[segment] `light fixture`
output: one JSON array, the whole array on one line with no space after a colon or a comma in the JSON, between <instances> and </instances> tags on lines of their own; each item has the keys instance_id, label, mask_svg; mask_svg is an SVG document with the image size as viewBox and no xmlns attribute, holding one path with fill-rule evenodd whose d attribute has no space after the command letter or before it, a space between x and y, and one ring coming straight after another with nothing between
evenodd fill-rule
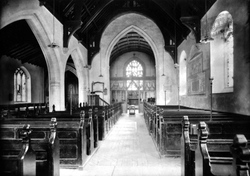
<instances>
[{"instance_id":1,"label":"light fixture","mask_svg":"<svg viewBox=\"0 0 250 176\"><path fill-rule=\"evenodd\" d=\"M91 65L86 65L88 64L84 65L84 68L91 69Z\"/></svg>"},{"instance_id":2,"label":"light fixture","mask_svg":"<svg viewBox=\"0 0 250 176\"><path fill-rule=\"evenodd\" d=\"M177 64L176 62L174 65L175 68L178 68L179 66L178 62Z\"/></svg>"},{"instance_id":3,"label":"light fixture","mask_svg":"<svg viewBox=\"0 0 250 176\"><path fill-rule=\"evenodd\" d=\"M47 46L53 48L60 47L54 42L55 28L55 23L54 25L55 21L55 15L54 17L55 13L55 0L53 0L53 25L52 23L53 27L52 25L53 30L52 39L52 43Z\"/></svg>"},{"instance_id":4,"label":"light fixture","mask_svg":"<svg viewBox=\"0 0 250 176\"><path fill-rule=\"evenodd\" d=\"M160 76L165 76L164 71L164 57L163 59L163 74Z\"/></svg>"},{"instance_id":5,"label":"light fixture","mask_svg":"<svg viewBox=\"0 0 250 176\"><path fill-rule=\"evenodd\" d=\"M102 72L102 63L101 65L102 61L101 63L101 56L100 58L100 73L99 77L103 77Z\"/></svg>"},{"instance_id":6,"label":"light fixture","mask_svg":"<svg viewBox=\"0 0 250 176\"><path fill-rule=\"evenodd\" d=\"M207 10L207 0L205 0L205 18L206 22L205 20L206 23L205 28L206 32L205 30L205 34L204 38L201 39L200 42L205 44L206 43L207 43L214 40L209 34L208 36L208 25Z\"/></svg>"},{"instance_id":7,"label":"light fixture","mask_svg":"<svg viewBox=\"0 0 250 176\"><path fill-rule=\"evenodd\" d=\"M209 78L210 84L210 121L212 121L213 116L212 112L213 114L213 109L212 111L213 108L212 103L213 105L212 96L213 90L212 92L213 86L213 79L215 78L211 77Z\"/></svg>"},{"instance_id":8,"label":"light fixture","mask_svg":"<svg viewBox=\"0 0 250 176\"><path fill-rule=\"evenodd\" d=\"M177 76L177 89L178 93L177 93L178 107L178 111L180 111L180 94L179 96L180 88L180 84L179 69L179 64L177 63L175 63L174 66L176 70L177 74L176 72Z\"/></svg>"}]
</instances>

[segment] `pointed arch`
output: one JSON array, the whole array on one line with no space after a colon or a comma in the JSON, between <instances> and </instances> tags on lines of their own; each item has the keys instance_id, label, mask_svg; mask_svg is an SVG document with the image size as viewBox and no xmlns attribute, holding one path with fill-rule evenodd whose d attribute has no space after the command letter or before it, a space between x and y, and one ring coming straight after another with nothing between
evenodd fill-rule
<instances>
[{"instance_id":1,"label":"pointed arch","mask_svg":"<svg viewBox=\"0 0 250 176\"><path fill-rule=\"evenodd\" d=\"M138 27L133 25L131 25L129 26L123 30L117 35L114 38L111 42L107 49L106 54L105 52L105 57L106 59L107 57L108 61L111 55L111 53L116 43L123 37L128 33L131 32L136 32L144 38L148 43L153 51L155 59L156 59L156 65L157 63L157 59L155 58L158 58L158 51L156 46L154 42L148 34Z\"/></svg>"}]
</instances>

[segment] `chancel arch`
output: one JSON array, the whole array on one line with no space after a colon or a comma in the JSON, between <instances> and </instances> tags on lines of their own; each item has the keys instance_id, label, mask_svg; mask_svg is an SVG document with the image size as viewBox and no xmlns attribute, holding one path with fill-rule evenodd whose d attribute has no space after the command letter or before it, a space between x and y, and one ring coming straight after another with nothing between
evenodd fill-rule
<instances>
[{"instance_id":1,"label":"chancel arch","mask_svg":"<svg viewBox=\"0 0 250 176\"><path fill-rule=\"evenodd\" d=\"M120 16L113 20L106 28L102 35L100 46L100 52L93 59L92 65L100 65L99 60L101 60L102 65L109 65L110 61L111 53L113 49L117 42L129 32L136 32L146 40L151 48L154 57L156 69L155 73L156 79L156 90L157 94L156 97L159 97L158 101L164 101L159 95L163 93L163 89L158 85L162 82L164 78L159 76L162 74L163 65L158 63L163 63L164 58L166 60L165 64L168 65L165 67L170 67L170 60L171 60L170 56L165 53L167 53L164 49L164 40L160 30L154 22L148 18L142 15L134 13L128 13L128 14ZM108 76L101 79L109 82L110 75L109 74L110 72L108 67L102 67L102 73ZM113 26L117 26L116 23L119 23L121 24L116 31L113 31ZM95 79L95 75L92 79L101 80L99 79L97 74ZM121 21L127 21L127 23L120 23ZM143 21L143 23L139 23L139 21ZM110 90L110 87L107 88ZM99 70L99 68L96 69ZM107 84L110 85L110 83Z\"/></svg>"}]
</instances>

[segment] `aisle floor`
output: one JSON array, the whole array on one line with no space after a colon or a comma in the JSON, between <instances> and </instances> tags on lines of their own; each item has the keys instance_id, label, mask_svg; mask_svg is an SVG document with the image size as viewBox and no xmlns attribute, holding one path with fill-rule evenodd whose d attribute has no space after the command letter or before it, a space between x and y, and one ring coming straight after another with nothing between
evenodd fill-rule
<instances>
[{"instance_id":1,"label":"aisle floor","mask_svg":"<svg viewBox=\"0 0 250 176\"><path fill-rule=\"evenodd\" d=\"M122 114L122 115L116 124L104 140L99 143L99 147L95 154L91 158L84 167L83 171L76 170L72 169L61 169L60 172L61 176L181 176L181 164L180 158L168 157L160 157L158 153L151 137L149 134L142 114L136 113L136 115Z\"/></svg>"}]
</instances>

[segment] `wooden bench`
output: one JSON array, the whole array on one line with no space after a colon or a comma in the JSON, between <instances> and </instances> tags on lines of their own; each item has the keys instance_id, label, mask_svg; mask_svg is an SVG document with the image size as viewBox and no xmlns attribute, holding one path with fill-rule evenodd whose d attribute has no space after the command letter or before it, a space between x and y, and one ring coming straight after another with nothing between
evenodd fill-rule
<instances>
[{"instance_id":1,"label":"wooden bench","mask_svg":"<svg viewBox=\"0 0 250 176\"><path fill-rule=\"evenodd\" d=\"M217 153L224 155L222 154L228 153L229 149L232 144L232 138L238 133L245 133L245 135L248 139L250 136L250 132L248 129L248 127L250 123L249 121L239 122L229 121L219 122L211 121L207 121L206 123L208 127L209 131L209 139L207 140L207 144L211 154ZM189 121L187 116L183 116L183 133L181 139L181 155L182 175L185 176L194 176L195 170L195 151L197 147L198 143L198 130L197 126L200 122L197 120L193 120ZM196 125L189 125L193 123Z\"/></svg>"},{"instance_id":2,"label":"wooden bench","mask_svg":"<svg viewBox=\"0 0 250 176\"><path fill-rule=\"evenodd\" d=\"M248 147L248 142L244 135L236 135L234 139L221 139L213 140L212 138L208 138L209 134L207 127L205 122L200 122L199 127L198 143L197 147L195 151L195 176L229 176L227 175L236 176L242 176L249 175L249 169L248 165L250 162L250 151ZM211 151L210 149L213 143L217 143L222 144L226 142L231 144L227 151L222 152L213 150Z\"/></svg>"},{"instance_id":3,"label":"wooden bench","mask_svg":"<svg viewBox=\"0 0 250 176\"><path fill-rule=\"evenodd\" d=\"M16 104L4 105L0 105L1 117L2 118L21 118L35 116L41 114L45 114L49 112L49 111L48 107L46 103L24 103L20 104Z\"/></svg>"},{"instance_id":4,"label":"wooden bench","mask_svg":"<svg viewBox=\"0 0 250 176\"><path fill-rule=\"evenodd\" d=\"M77 117L76 111L71 116L66 112L53 112L45 114L40 114L34 117L22 118L6 118L2 119L1 123L1 127L5 126L3 131L6 133L13 132L19 128L23 125L28 123L33 126L33 132L40 138L45 138L48 130L44 127L48 124L50 117L56 116L58 120L58 136L60 143L60 167L70 167L82 169L85 162L93 152L97 146L99 140L104 139L104 131L108 132L116 122L118 118L121 113L121 104L117 103L117 104L107 107L98 107L98 111L93 111L91 110L97 107L82 107L82 109L88 110L88 113L84 113L80 108L78 111L82 116L79 122L79 113ZM14 130L11 126L17 126ZM109 125L109 129L104 127ZM104 119L110 119L109 122Z\"/></svg>"},{"instance_id":5,"label":"wooden bench","mask_svg":"<svg viewBox=\"0 0 250 176\"><path fill-rule=\"evenodd\" d=\"M71 115L69 112L70 111L55 111L55 106L53 106L53 110L52 112L45 115L41 115L37 117L42 117L49 116L49 117L53 116L58 118L65 117L76 117L79 113L82 110L87 111L92 108L93 116L95 143L95 147L97 147L98 143L97 136L99 140L103 140L105 137L105 133L106 135L117 121L119 116L120 116L122 111L121 104L122 103L116 103L108 106L86 106L86 103L85 106L82 106L82 105L73 111ZM97 116L95 117L94 113L96 112L97 110ZM95 109L97 108L98 110ZM95 122L98 121L97 123Z\"/></svg>"},{"instance_id":6,"label":"wooden bench","mask_svg":"<svg viewBox=\"0 0 250 176\"><path fill-rule=\"evenodd\" d=\"M181 140L180 140L182 133L182 116L187 115L192 119L199 121L211 121L209 120L216 121L225 121L232 120L230 121L242 120L246 120L250 117L241 115L217 112L213 112L212 115L213 118L211 120L211 112L206 110L187 108L189 107L181 107L181 109L178 109L178 106L166 106L162 109L156 106L144 102L144 117L150 133L152 136L162 156L168 155L169 156L181 156Z\"/></svg>"},{"instance_id":7,"label":"wooden bench","mask_svg":"<svg viewBox=\"0 0 250 176\"><path fill-rule=\"evenodd\" d=\"M89 115L85 115L85 111L81 111L80 118L58 118L58 122L57 129L59 143L60 153L60 166L68 168L77 168L82 169L83 166L88 157L94 149L93 144L94 146L93 139L93 128L92 111L90 108ZM45 118L28 118L10 119L6 119L2 121L1 126L2 131L7 134L11 132L12 133L17 133L18 129L23 125L28 123L32 125L33 132L31 138L32 139L47 139L47 136L49 129L45 127L49 124L49 118L47 117Z\"/></svg>"},{"instance_id":8,"label":"wooden bench","mask_svg":"<svg viewBox=\"0 0 250 176\"><path fill-rule=\"evenodd\" d=\"M35 175L40 176L44 175L55 176L60 176L59 167L59 141L57 136L56 125L57 127L56 119L52 117L50 127L50 131L48 134L48 138L44 139L32 138L33 132L32 134L33 129L30 129L30 125L26 125L22 128L18 128L15 132L13 131L3 132L1 138L1 156L2 164L1 175L14 175L18 176L23 175Z\"/></svg>"},{"instance_id":9,"label":"wooden bench","mask_svg":"<svg viewBox=\"0 0 250 176\"><path fill-rule=\"evenodd\" d=\"M166 112L161 111L159 111L164 113L159 113L159 117L155 120L158 125L156 131L158 136L159 149L161 151L162 155L169 155L180 156L180 152L181 150L180 146L181 142L180 140L182 133L182 119L184 115L188 115L190 119L197 122L201 121L205 121L207 122L211 120L210 117L210 112L201 110L189 109L185 109L187 110L173 111L164 111ZM240 115L235 115L216 112L213 112L213 117L212 121L218 122L233 121L237 121L238 119L247 120L247 118Z\"/></svg>"}]
</instances>

